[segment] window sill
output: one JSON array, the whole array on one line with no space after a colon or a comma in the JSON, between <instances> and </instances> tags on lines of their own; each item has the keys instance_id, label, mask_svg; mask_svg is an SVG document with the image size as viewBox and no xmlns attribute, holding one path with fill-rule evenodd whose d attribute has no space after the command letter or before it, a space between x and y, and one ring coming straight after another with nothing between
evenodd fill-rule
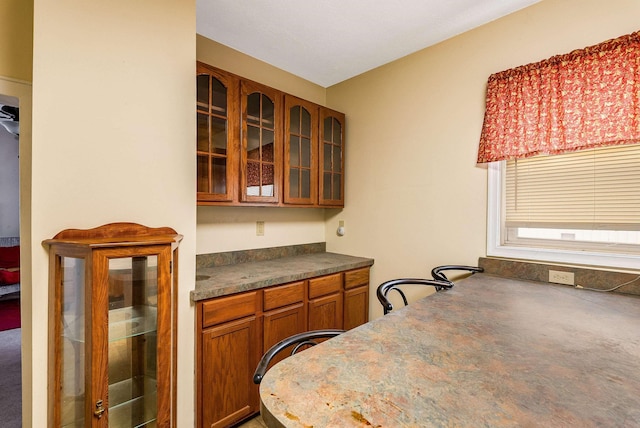
<instances>
[{"instance_id":1,"label":"window sill","mask_svg":"<svg viewBox=\"0 0 640 428\"><path fill-rule=\"evenodd\" d=\"M538 262L543 262L592 266L600 268L610 268L634 270L640 270L640 256L636 255L628 255L613 253L601 253L585 251L576 251L557 249L541 249L522 247L511 247L494 245L487 248L487 255L493 257L499 257L515 259L530 260Z\"/></svg>"}]
</instances>

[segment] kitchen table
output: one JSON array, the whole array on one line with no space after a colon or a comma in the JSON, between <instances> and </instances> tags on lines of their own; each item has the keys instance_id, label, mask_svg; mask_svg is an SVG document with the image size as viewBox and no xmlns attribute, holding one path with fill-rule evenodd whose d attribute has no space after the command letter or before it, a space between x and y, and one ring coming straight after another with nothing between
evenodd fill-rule
<instances>
[{"instance_id":1,"label":"kitchen table","mask_svg":"<svg viewBox=\"0 0 640 428\"><path fill-rule=\"evenodd\" d=\"M509 427L524 426L627 427L640 426L640 297L589 291L566 286L501 278L482 273L458 282L453 289L436 293L282 361L267 372L260 386L261 412L269 427L444 427L473 426Z\"/></svg>"}]
</instances>

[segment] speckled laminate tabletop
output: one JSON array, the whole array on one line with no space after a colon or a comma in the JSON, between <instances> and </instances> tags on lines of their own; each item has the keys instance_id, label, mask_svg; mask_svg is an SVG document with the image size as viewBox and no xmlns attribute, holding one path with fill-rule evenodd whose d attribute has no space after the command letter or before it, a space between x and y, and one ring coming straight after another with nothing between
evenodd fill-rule
<instances>
[{"instance_id":1,"label":"speckled laminate tabletop","mask_svg":"<svg viewBox=\"0 0 640 428\"><path fill-rule=\"evenodd\" d=\"M235 264L213 267L198 267L196 273L196 289L191 291L191 300L196 301L295 281L373 265L373 259L326 252L308 254L277 258L268 260Z\"/></svg>"},{"instance_id":2,"label":"speckled laminate tabletop","mask_svg":"<svg viewBox=\"0 0 640 428\"><path fill-rule=\"evenodd\" d=\"M434 294L280 362L267 372L260 387L263 417L270 427L478 427L640 427L640 298L575 289L571 287L495 277L482 273L460 281L451 290Z\"/></svg>"}]
</instances>

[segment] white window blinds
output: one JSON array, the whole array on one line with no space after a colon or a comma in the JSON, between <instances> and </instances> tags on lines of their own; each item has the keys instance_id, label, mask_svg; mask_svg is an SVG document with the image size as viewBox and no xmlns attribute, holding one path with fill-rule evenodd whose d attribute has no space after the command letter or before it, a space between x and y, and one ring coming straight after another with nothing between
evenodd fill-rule
<instances>
[{"instance_id":1,"label":"white window blinds","mask_svg":"<svg viewBox=\"0 0 640 428\"><path fill-rule=\"evenodd\" d=\"M506 227L564 228L606 230L640 230L640 144L632 145L612 146L552 156L540 156L508 161L506 165L505 188L506 200L505 205Z\"/></svg>"}]
</instances>

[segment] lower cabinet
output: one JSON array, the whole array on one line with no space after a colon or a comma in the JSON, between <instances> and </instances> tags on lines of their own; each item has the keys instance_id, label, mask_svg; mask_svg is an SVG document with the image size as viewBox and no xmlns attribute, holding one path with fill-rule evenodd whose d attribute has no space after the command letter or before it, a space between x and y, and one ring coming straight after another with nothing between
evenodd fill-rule
<instances>
[{"instance_id":1,"label":"lower cabinet","mask_svg":"<svg viewBox=\"0 0 640 428\"><path fill-rule=\"evenodd\" d=\"M291 335L308 330L331 328L351 329L368 321L368 311L369 267L320 277L198 302L196 306L196 342L197 426L205 428L229 427L250 416L259 412L258 386L252 382L253 373L263 353L277 342ZM279 358L286 358L286 352Z\"/></svg>"},{"instance_id":2,"label":"lower cabinet","mask_svg":"<svg viewBox=\"0 0 640 428\"><path fill-rule=\"evenodd\" d=\"M342 317L343 297L341 293L336 293L336 294L325 296L315 299L309 301L309 315L308 330L343 328L342 321Z\"/></svg>"},{"instance_id":3,"label":"lower cabinet","mask_svg":"<svg viewBox=\"0 0 640 428\"><path fill-rule=\"evenodd\" d=\"M368 321L369 307L369 269L359 269L351 271L345 272L344 285L344 309L343 328L347 330L354 328Z\"/></svg>"},{"instance_id":4,"label":"lower cabinet","mask_svg":"<svg viewBox=\"0 0 640 428\"><path fill-rule=\"evenodd\" d=\"M226 427L258 411L259 407L258 391L251 380L254 371L260 356L260 348L257 342L258 334L256 317L248 318L207 329L202 332L202 396L207 398L202 402L202 426L211 427Z\"/></svg>"},{"instance_id":5,"label":"lower cabinet","mask_svg":"<svg viewBox=\"0 0 640 428\"><path fill-rule=\"evenodd\" d=\"M258 314L260 293L255 290L245 293L209 300L199 304L197 317L199 326L197 338L198 356L198 371L200 375L198 383L198 404L200 420L199 425L205 427L226 427L259 411L259 402L258 391L252 381L253 372L262 354L260 339L261 320Z\"/></svg>"},{"instance_id":6,"label":"lower cabinet","mask_svg":"<svg viewBox=\"0 0 640 428\"><path fill-rule=\"evenodd\" d=\"M309 307L308 330L324 329L343 328L343 273L335 274L309 280Z\"/></svg>"},{"instance_id":7,"label":"lower cabinet","mask_svg":"<svg viewBox=\"0 0 640 428\"><path fill-rule=\"evenodd\" d=\"M263 345L262 349L265 351L281 340L292 335L306 331L306 319L307 317L304 302L306 280L294 283L275 287L264 290L263 309ZM272 365L284 358L287 354L284 352L273 359Z\"/></svg>"}]
</instances>

